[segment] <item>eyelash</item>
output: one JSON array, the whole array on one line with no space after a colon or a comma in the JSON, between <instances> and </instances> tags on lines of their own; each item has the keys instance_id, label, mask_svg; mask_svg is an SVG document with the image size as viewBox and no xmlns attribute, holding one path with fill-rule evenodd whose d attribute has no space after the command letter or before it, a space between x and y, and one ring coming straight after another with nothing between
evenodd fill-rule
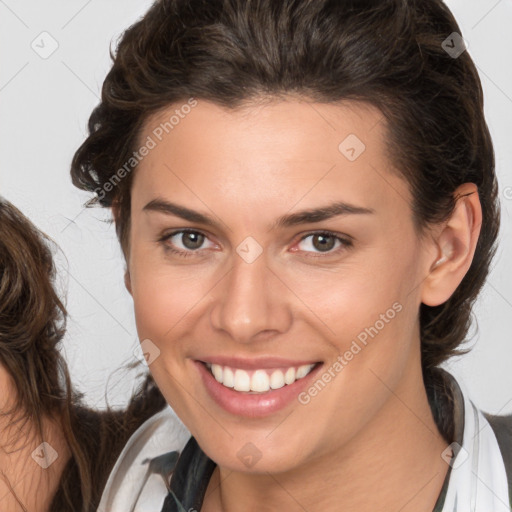
<instances>
[{"instance_id":1,"label":"eyelash","mask_svg":"<svg viewBox=\"0 0 512 512\"><path fill-rule=\"evenodd\" d=\"M314 232L310 232L304 235L297 243L299 243L308 238L317 235L325 235L332 237L341 242L342 245L337 248L325 253L318 252L311 256L310 251L305 251L308 257L314 258L330 256L353 246L353 242L348 238L344 238L331 231L316 231ZM183 251L175 248L166 243L169 239L178 234L190 233L199 234L207 238L206 234L202 233L201 231L189 229L180 229L164 235L157 240L164 246L165 251L175 254L181 257L192 257L202 249Z\"/></svg>"}]
</instances>

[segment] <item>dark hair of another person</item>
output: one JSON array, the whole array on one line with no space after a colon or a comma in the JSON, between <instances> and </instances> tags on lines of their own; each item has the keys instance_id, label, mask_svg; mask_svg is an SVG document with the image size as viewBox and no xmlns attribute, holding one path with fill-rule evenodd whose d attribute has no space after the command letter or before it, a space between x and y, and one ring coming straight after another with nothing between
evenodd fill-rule
<instances>
[{"instance_id":1,"label":"dark hair of another person","mask_svg":"<svg viewBox=\"0 0 512 512\"><path fill-rule=\"evenodd\" d=\"M456 187L467 182L476 183L483 211L481 233L470 269L450 299L438 306L420 305L420 331L423 372L428 373L451 356L467 352L459 348L468 335L473 304L486 279L495 250L500 220L494 150L484 115L482 86L475 66L467 50L455 59L443 47L443 41L460 29L449 8L440 0L162 0L155 2L146 15L125 32L111 56L114 62L103 84L101 102L90 115L88 137L74 155L71 168L72 181L77 187L96 193L95 202L107 207L114 206L116 230L126 257L130 222L130 197L133 171L119 180L118 170L124 167L143 142L141 135L149 116L192 97L207 100L230 109L290 96L327 104L352 100L370 103L383 113L387 155L397 174L407 182L412 194L413 218L418 236L426 236L428 225L448 220L454 209Z\"/></svg>"},{"instance_id":2,"label":"dark hair of another person","mask_svg":"<svg viewBox=\"0 0 512 512\"><path fill-rule=\"evenodd\" d=\"M85 407L82 403L83 394L73 389L65 360L58 349L65 333L66 309L55 288L56 271L51 248L51 240L38 230L20 211L7 201L0 199L0 361L13 379L17 392L16 402L11 409L0 411L3 416L9 416L22 437L26 423L34 425L38 436L43 440L42 417L62 417L62 429L71 454L51 506L51 512L95 512L104 486L116 459L128 438L143 421L164 407L165 400L149 375L137 391L126 410L112 410L98 411Z\"/></svg>"}]
</instances>

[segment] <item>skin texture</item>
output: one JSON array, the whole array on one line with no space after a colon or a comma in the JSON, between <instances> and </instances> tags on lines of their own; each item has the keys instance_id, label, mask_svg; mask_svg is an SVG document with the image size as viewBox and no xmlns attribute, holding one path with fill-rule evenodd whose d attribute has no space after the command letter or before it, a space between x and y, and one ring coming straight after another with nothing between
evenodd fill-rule
<instances>
[{"instance_id":1,"label":"skin texture","mask_svg":"<svg viewBox=\"0 0 512 512\"><path fill-rule=\"evenodd\" d=\"M48 467L44 468L37 464L32 454L42 443L37 434L34 426L31 421L15 423L14 418L11 414L0 417L0 509L4 512L21 512L25 510L32 512L48 512L51 501L56 490L64 468L70 457L70 450L64 438L62 430L57 421L51 418L43 418L43 437L58 454L56 458ZM12 378L4 367L0 363L0 411L7 411L12 407L16 392L16 387ZM22 431L18 430L23 425Z\"/></svg>"},{"instance_id":2,"label":"skin texture","mask_svg":"<svg viewBox=\"0 0 512 512\"><path fill-rule=\"evenodd\" d=\"M132 187L130 240L127 255L126 285L133 297L139 339L149 339L161 352L149 367L162 393L208 455L218 464L209 485L202 511L340 511L372 511L377 510L432 511L448 468L441 455L447 444L436 428L427 400L421 373L418 313L421 302L438 305L449 298L469 268L480 229L481 213L475 185L465 184L458 192L472 194L460 200L451 220L420 239L414 228L408 186L391 168L385 157L384 118L377 109L360 103L328 104L308 103L297 98L230 111L203 100L151 150L137 168ZM279 357L322 362L327 369L364 329L373 325L397 302L402 309L306 406L295 400L284 409L264 418L240 418L221 409L208 395L192 361L210 356ZM371 214L346 214L319 222L270 229L273 222L282 215L327 205L335 200L374 210ZM157 197L215 217L215 228L142 208ZM181 234L160 242L162 235L190 227L207 236L199 249L188 249ZM337 147L350 134L355 134L367 147L357 159L351 162ZM264 252L250 265L235 250L250 235ZM353 241L351 247L336 242L323 251L313 235L326 230ZM236 454L249 442L256 446L262 458L249 469ZM149 119L141 136L143 141L178 105ZM166 247L192 253L188 258L170 253Z\"/></svg>"}]
</instances>

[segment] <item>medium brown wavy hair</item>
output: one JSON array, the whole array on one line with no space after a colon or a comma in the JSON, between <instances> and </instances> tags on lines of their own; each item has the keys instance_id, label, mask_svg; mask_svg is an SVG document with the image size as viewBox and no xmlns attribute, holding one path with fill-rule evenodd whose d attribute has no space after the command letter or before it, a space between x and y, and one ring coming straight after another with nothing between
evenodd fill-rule
<instances>
[{"instance_id":1,"label":"medium brown wavy hair","mask_svg":"<svg viewBox=\"0 0 512 512\"><path fill-rule=\"evenodd\" d=\"M117 234L126 257L130 225L130 194L133 172L118 173L139 146L141 130L150 115L191 98L204 99L233 110L260 98L283 98L291 94L326 104L355 99L378 107L384 116L387 156L401 177L409 184L413 199L411 206L418 235L425 234L427 226L447 220L454 211L456 187L467 182L476 183L483 212L481 232L471 267L450 299L437 307L419 306L423 369L433 368L452 356L468 352L458 348L468 335L473 304L486 279L494 252L500 221L494 149L484 115L482 86L474 63L466 50L456 57L444 50L455 46L454 32L462 34L454 17L442 0L159 0L121 36L116 52L111 52L113 64L103 84L101 101L89 117L89 136L74 155L71 166L72 182L79 188L97 193L91 203L115 208Z\"/></svg>"},{"instance_id":2,"label":"medium brown wavy hair","mask_svg":"<svg viewBox=\"0 0 512 512\"><path fill-rule=\"evenodd\" d=\"M51 503L50 512L95 512L110 471L128 438L145 420L163 408L167 404L149 374L139 387L124 410L93 410L83 405L83 394L73 388L65 360L59 350L66 331L67 310L56 289L56 270L52 250L58 247L13 205L0 197L0 361L13 381L16 392L9 408L0 410L0 415L8 420L8 430L17 432L17 439L9 439L9 445L27 441L28 432L35 432L39 443L43 441L42 418L60 418L63 434L70 449L71 455ZM27 510L15 494L11 474L1 474L22 509Z\"/></svg>"}]
</instances>

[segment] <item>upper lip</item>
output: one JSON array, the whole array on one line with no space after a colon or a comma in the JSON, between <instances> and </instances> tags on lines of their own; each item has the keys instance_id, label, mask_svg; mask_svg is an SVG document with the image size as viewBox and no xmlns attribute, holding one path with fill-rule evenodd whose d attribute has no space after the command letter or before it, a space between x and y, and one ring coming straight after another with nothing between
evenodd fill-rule
<instances>
[{"instance_id":1,"label":"upper lip","mask_svg":"<svg viewBox=\"0 0 512 512\"><path fill-rule=\"evenodd\" d=\"M318 360L297 360L274 357L247 358L239 357L213 356L209 356L205 357L199 358L197 360L205 363L216 364L233 368L250 370L259 369L268 369L286 367L299 367L304 365L315 364L319 362Z\"/></svg>"}]
</instances>

